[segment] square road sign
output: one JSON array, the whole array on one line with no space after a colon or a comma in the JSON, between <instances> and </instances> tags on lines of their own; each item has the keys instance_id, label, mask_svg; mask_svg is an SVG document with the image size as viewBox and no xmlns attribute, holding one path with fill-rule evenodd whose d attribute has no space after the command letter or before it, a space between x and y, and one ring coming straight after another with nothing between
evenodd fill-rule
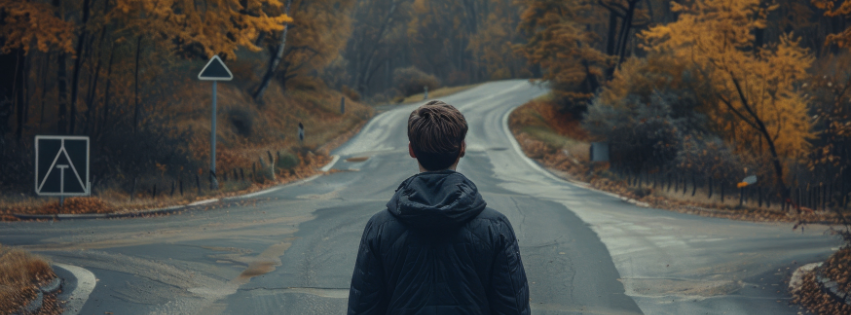
<instances>
[{"instance_id":1,"label":"square road sign","mask_svg":"<svg viewBox=\"0 0 851 315\"><path fill-rule=\"evenodd\" d=\"M35 136L35 190L38 195L45 196L85 196L90 195L89 169L90 155L89 137L85 136Z\"/></svg>"}]
</instances>

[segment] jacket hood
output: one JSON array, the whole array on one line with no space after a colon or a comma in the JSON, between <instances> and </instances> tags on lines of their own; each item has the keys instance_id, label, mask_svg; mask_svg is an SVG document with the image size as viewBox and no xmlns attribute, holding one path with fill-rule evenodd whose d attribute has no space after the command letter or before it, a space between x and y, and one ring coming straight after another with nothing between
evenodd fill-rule
<instances>
[{"instance_id":1,"label":"jacket hood","mask_svg":"<svg viewBox=\"0 0 851 315\"><path fill-rule=\"evenodd\" d=\"M416 228L439 229L449 229L459 227L482 212L487 205L479 193L475 184L460 173L450 170L424 172L413 176L402 182L396 190L394 195L387 204L388 211L405 224Z\"/></svg>"}]
</instances>

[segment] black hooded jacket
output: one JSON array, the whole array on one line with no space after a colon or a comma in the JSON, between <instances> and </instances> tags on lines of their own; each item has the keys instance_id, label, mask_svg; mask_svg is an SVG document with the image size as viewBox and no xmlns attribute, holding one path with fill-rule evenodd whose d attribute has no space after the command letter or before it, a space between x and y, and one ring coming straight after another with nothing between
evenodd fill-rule
<instances>
[{"instance_id":1,"label":"black hooded jacket","mask_svg":"<svg viewBox=\"0 0 851 315\"><path fill-rule=\"evenodd\" d=\"M528 286L519 251L519 247L511 225L504 215L487 207L475 185L459 172L446 170L420 173L405 180L397 189L386 209L373 216L366 225L360 244L350 289L348 314L530 314Z\"/></svg>"}]
</instances>

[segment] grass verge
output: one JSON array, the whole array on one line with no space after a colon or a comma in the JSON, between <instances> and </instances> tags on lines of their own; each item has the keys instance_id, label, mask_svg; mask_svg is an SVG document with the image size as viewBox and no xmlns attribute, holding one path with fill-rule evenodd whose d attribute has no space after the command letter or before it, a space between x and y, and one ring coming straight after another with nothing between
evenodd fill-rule
<instances>
[{"instance_id":1,"label":"grass verge","mask_svg":"<svg viewBox=\"0 0 851 315\"><path fill-rule=\"evenodd\" d=\"M11 314L21 309L35 299L40 286L47 284L56 277L48 262L43 259L22 250L0 245L0 315ZM55 296L46 297L42 307L37 314L58 314L59 310Z\"/></svg>"}]
</instances>

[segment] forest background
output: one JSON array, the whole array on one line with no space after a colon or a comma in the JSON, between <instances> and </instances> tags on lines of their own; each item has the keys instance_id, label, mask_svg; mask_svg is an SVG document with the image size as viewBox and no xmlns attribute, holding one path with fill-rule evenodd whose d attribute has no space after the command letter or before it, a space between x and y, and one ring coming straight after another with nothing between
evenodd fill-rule
<instances>
[{"instance_id":1,"label":"forest background","mask_svg":"<svg viewBox=\"0 0 851 315\"><path fill-rule=\"evenodd\" d=\"M217 156L221 173L245 178L233 170L255 168L258 158L274 164L286 159L282 170L307 160L326 143L358 127L375 113L370 105L397 102L428 87L468 85L491 80L529 78L547 82L554 93L549 102L558 108L564 124L580 124L589 141L609 142L612 168L637 173L690 173L731 185L753 173L779 198L788 198L798 183L831 183L830 201L845 204L851 185L851 55L850 2L818 0L381 0L44 0L0 0L0 177L3 198L32 197L33 137L38 134L87 135L92 139L92 159L95 193L125 196L146 183L169 182L208 173L210 85L194 78L211 55L220 55L234 73L234 81L219 85L219 123ZM308 137L300 144L295 136L298 123L303 121ZM347 101L346 112L340 112L340 99Z\"/></svg>"}]
</instances>

